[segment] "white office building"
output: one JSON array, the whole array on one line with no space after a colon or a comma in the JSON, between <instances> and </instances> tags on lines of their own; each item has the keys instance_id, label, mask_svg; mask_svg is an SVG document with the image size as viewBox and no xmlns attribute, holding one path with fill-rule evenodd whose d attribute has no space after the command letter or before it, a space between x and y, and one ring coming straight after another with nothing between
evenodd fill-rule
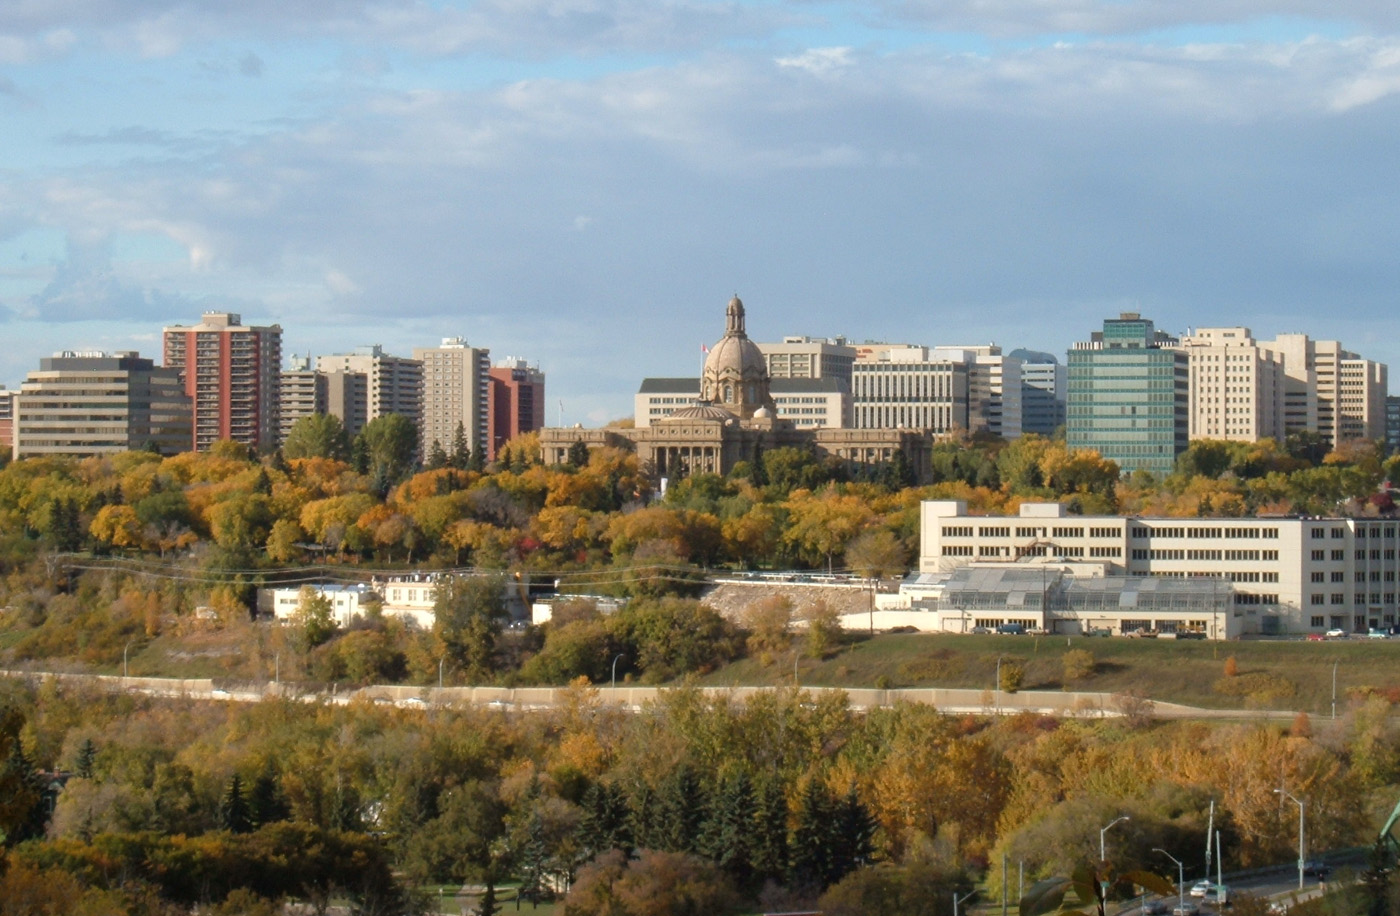
<instances>
[{"instance_id":1,"label":"white office building","mask_svg":"<svg viewBox=\"0 0 1400 916\"><path fill-rule=\"evenodd\" d=\"M1071 516L1057 503L1023 503L1016 517L969 516L962 500L924 501L921 511L920 573L948 572L978 562L1012 563L1062 561L1101 564L1105 575L1216 579L1229 585L1237 630L1244 633L1319 633L1335 628L1361 633L1397 625L1398 525L1395 519L1349 518L1148 518L1113 516Z\"/></svg>"}]
</instances>

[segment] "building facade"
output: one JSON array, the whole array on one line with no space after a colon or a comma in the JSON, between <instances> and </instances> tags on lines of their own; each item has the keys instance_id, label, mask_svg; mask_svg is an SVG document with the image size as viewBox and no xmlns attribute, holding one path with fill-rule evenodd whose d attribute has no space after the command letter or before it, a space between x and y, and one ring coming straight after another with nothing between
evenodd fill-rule
<instances>
[{"instance_id":1,"label":"building facade","mask_svg":"<svg viewBox=\"0 0 1400 916\"><path fill-rule=\"evenodd\" d=\"M788 336L779 343L758 343L759 348L766 360L770 378L775 381L782 379L808 379L831 378L843 381L849 389L857 351L843 338L815 338L803 336Z\"/></svg>"},{"instance_id":2,"label":"building facade","mask_svg":"<svg viewBox=\"0 0 1400 916\"><path fill-rule=\"evenodd\" d=\"M357 348L349 353L316 357L316 369L327 375L328 412L339 416L351 437L356 436L369 421L391 414L399 414L409 419L417 429L421 429L424 373L422 363L415 355L413 359L386 354L379 344ZM359 376L363 381L352 381L350 376Z\"/></svg>"},{"instance_id":3,"label":"building facade","mask_svg":"<svg viewBox=\"0 0 1400 916\"><path fill-rule=\"evenodd\" d=\"M1191 439L1215 439L1248 442L1270 437L1282 442L1287 432L1286 414L1288 379L1283 353L1257 344L1247 327L1203 328L1182 338L1181 344L1188 357L1189 387L1189 435Z\"/></svg>"},{"instance_id":4,"label":"building facade","mask_svg":"<svg viewBox=\"0 0 1400 916\"><path fill-rule=\"evenodd\" d=\"M1230 587L1232 612L1240 619L1239 630L1248 633L1321 633L1334 628L1360 633L1396 626L1400 541L1395 518L1159 518L1112 516L1070 516L1059 503L1024 503L1015 517L969 516L962 501L925 501L921 508L920 572L947 572L974 562L1024 562L1057 561L1099 563L1111 575L1217 579Z\"/></svg>"},{"instance_id":5,"label":"building facade","mask_svg":"<svg viewBox=\"0 0 1400 916\"><path fill-rule=\"evenodd\" d=\"M489 410L491 434L487 456L488 460L494 460L499 448L519 435L540 429L545 425L546 398L544 373L521 359L509 358L489 367L490 386Z\"/></svg>"},{"instance_id":6,"label":"building facade","mask_svg":"<svg viewBox=\"0 0 1400 916\"><path fill-rule=\"evenodd\" d=\"M463 337L443 338L441 346L434 348L414 348L414 358L421 361L423 367L422 386L423 411L420 432L423 454L429 454L434 441L449 451L460 426L472 451L492 452L491 379L489 350L469 346Z\"/></svg>"},{"instance_id":7,"label":"building facade","mask_svg":"<svg viewBox=\"0 0 1400 916\"><path fill-rule=\"evenodd\" d=\"M1009 354L1021 361L1021 432L1053 437L1065 424L1067 385L1066 367L1051 354L1018 349Z\"/></svg>"},{"instance_id":8,"label":"building facade","mask_svg":"<svg viewBox=\"0 0 1400 916\"><path fill-rule=\"evenodd\" d=\"M293 425L302 418L313 415L330 413L327 375L313 368L311 358L307 356L294 356L280 375L279 402L280 431L278 443L284 444Z\"/></svg>"},{"instance_id":9,"label":"building facade","mask_svg":"<svg viewBox=\"0 0 1400 916\"><path fill-rule=\"evenodd\" d=\"M152 361L131 353L66 352L41 360L40 370L30 373L14 400L13 433L13 457L18 458L49 455L92 456L147 449L169 456L190 449L192 430L192 403L185 391L179 370L156 367Z\"/></svg>"},{"instance_id":10,"label":"building facade","mask_svg":"<svg viewBox=\"0 0 1400 916\"><path fill-rule=\"evenodd\" d=\"M775 378L769 383L778 418L791 422L797 429L846 428L850 426L851 398L848 387L837 378ZM650 378L644 380L634 400L634 424L638 427L647 427L683 408L698 404L699 378Z\"/></svg>"},{"instance_id":11,"label":"building facade","mask_svg":"<svg viewBox=\"0 0 1400 916\"><path fill-rule=\"evenodd\" d=\"M1259 345L1282 356L1286 376L1285 409L1285 433L1315 432L1329 445L1359 439L1379 439L1385 435L1385 401L1388 383L1388 368L1345 349L1336 340L1313 340L1304 334L1283 334Z\"/></svg>"},{"instance_id":12,"label":"building facade","mask_svg":"<svg viewBox=\"0 0 1400 916\"><path fill-rule=\"evenodd\" d=\"M206 450L219 440L228 439L260 451L275 448L281 431L278 413L281 361L281 326L243 326L240 315L228 312L206 312L198 325L163 328L163 365L180 372L184 387L193 404L193 431L191 445L196 451Z\"/></svg>"},{"instance_id":13,"label":"building facade","mask_svg":"<svg viewBox=\"0 0 1400 916\"><path fill-rule=\"evenodd\" d=\"M13 445L14 391L5 389L3 385L0 385L0 449L7 454Z\"/></svg>"},{"instance_id":14,"label":"building facade","mask_svg":"<svg viewBox=\"0 0 1400 916\"><path fill-rule=\"evenodd\" d=\"M1071 449L1090 449L1115 462L1124 473L1141 470L1164 476L1172 472L1176 458L1187 447L1189 427L1189 377L1187 356L1175 339L1156 330L1152 322L1135 313L1124 313L1117 319L1108 319L1090 341L1078 343L1068 352L1066 442Z\"/></svg>"},{"instance_id":15,"label":"building facade","mask_svg":"<svg viewBox=\"0 0 1400 916\"><path fill-rule=\"evenodd\" d=\"M852 378L852 426L858 430L895 429L925 430L941 435L969 428L969 366L964 360L946 354L941 358L930 353L929 348L900 346L873 350L869 359L860 359L854 364Z\"/></svg>"}]
</instances>

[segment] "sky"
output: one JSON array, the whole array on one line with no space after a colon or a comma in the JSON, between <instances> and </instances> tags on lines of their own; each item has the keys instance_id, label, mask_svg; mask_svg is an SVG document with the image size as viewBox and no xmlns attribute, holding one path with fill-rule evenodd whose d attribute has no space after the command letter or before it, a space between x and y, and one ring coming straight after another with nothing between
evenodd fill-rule
<instances>
[{"instance_id":1,"label":"sky","mask_svg":"<svg viewBox=\"0 0 1400 916\"><path fill-rule=\"evenodd\" d=\"M796 334L945 345L988 343L1060 353L1121 311L1138 311L1166 330L1244 324L1262 338L1299 331L1400 366L1396 295L1400 287L1400 4L1387 0L389 0L4 0L0 27L0 382L12 387L58 350L135 350L159 360L160 329L219 309L283 327L283 353L332 353L375 342L400 356L453 335L546 372L549 423L594 425L628 415L642 377L699 375L702 345L723 335L725 303L736 293L746 302L749 337L765 342Z\"/></svg>"}]
</instances>

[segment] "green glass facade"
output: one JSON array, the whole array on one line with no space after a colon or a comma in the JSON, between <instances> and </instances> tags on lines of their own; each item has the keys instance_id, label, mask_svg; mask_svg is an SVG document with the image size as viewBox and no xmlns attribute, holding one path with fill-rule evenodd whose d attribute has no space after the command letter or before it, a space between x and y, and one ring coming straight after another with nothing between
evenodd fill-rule
<instances>
[{"instance_id":1,"label":"green glass facade","mask_svg":"<svg viewBox=\"0 0 1400 916\"><path fill-rule=\"evenodd\" d=\"M1158 334L1151 321L1130 315L1104 321L1103 332L1092 341L1068 351L1066 439L1071 449L1092 449L1118 464L1124 473L1142 469L1162 476L1172 472L1176 458L1188 445L1188 366L1186 353L1166 345L1175 342Z\"/></svg>"}]
</instances>

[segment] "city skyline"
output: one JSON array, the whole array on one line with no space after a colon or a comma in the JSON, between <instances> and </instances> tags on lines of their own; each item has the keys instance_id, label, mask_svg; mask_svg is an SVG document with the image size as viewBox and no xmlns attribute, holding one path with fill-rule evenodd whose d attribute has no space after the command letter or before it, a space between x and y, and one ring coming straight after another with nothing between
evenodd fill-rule
<instances>
[{"instance_id":1,"label":"city skyline","mask_svg":"<svg viewBox=\"0 0 1400 916\"><path fill-rule=\"evenodd\" d=\"M1369 359L1400 365L1400 345L1387 330L1400 271L1390 254L1400 226L1391 172L1400 106L1400 11L1368 2L1209 4L1059 2L984 4L613 2L463 5L371 0L201 10L168 0L136 4L78 1L0 9L0 109L8 123L0 204L0 382L15 388L42 358L62 350L134 350L156 358L162 325L215 309L287 328L283 352L341 352L373 342L398 355L456 334L500 357L522 354L550 374L548 421L593 425L628 415L640 379L697 372L715 308L736 291L752 307L754 340L800 335L1024 347L1062 354L1109 315L1138 310L1172 333L1224 324L1338 340Z\"/></svg>"}]
</instances>

